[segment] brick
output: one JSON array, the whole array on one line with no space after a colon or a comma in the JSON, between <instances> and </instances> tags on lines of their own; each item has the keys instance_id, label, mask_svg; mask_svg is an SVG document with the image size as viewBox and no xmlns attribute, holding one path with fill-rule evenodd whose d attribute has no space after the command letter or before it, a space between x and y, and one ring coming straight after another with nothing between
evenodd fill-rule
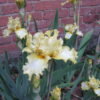
<instances>
[{"instance_id":1,"label":"brick","mask_svg":"<svg viewBox=\"0 0 100 100\"><path fill-rule=\"evenodd\" d=\"M3 30L6 28L0 27L0 28L0 36L2 36Z\"/></svg>"},{"instance_id":2,"label":"brick","mask_svg":"<svg viewBox=\"0 0 100 100\"><path fill-rule=\"evenodd\" d=\"M3 45L0 45L0 50L3 54L6 50L8 52L15 51L19 51L19 50L15 43L11 44Z\"/></svg>"},{"instance_id":3,"label":"brick","mask_svg":"<svg viewBox=\"0 0 100 100\"><path fill-rule=\"evenodd\" d=\"M53 19L55 15L55 12L53 11L45 11L43 15L43 19L45 20L49 19Z\"/></svg>"},{"instance_id":4,"label":"brick","mask_svg":"<svg viewBox=\"0 0 100 100\"><path fill-rule=\"evenodd\" d=\"M6 38L5 39L2 35L0 38L0 45L3 45L8 44L12 42L12 36L10 36Z\"/></svg>"},{"instance_id":5,"label":"brick","mask_svg":"<svg viewBox=\"0 0 100 100\"><path fill-rule=\"evenodd\" d=\"M83 32L85 32L87 28L87 25L85 23L81 23L80 26L80 30Z\"/></svg>"},{"instance_id":6,"label":"brick","mask_svg":"<svg viewBox=\"0 0 100 100\"><path fill-rule=\"evenodd\" d=\"M56 2L58 1L41 1L35 4L34 5L34 10L55 10L57 8L61 8L61 2L60 1Z\"/></svg>"},{"instance_id":7,"label":"brick","mask_svg":"<svg viewBox=\"0 0 100 100\"><path fill-rule=\"evenodd\" d=\"M1 7L1 11L0 14L5 15L11 14L18 13L18 9L16 5L14 4L10 4L8 5L4 5Z\"/></svg>"},{"instance_id":8,"label":"brick","mask_svg":"<svg viewBox=\"0 0 100 100\"><path fill-rule=\"evenodd\" d=\"M7 2L7 0L0 0L0 4L3 3Z\"/></svg>"},{"instance_id":9,"label":"brick","mask_svg":"<svg viewBox=\"0 0 100 100\"><path fill-rule=\"evenodd\" d=\"M65 25L67 24L71 24L75 21L73 21L73 17L69 17L71 18L63 18L61 19L61 23Z\"/></svg>"},{"instance_id":10,"label":"brick","mask_svg":"<svg viewBox=\"0 0 100 100\"><path fill-rule=\"evenodd\" d=\"M100 7L96 7L96 13L99 14L100 14Z\"/></svg>"},{"instance_id":11,"label":"brick","mask_svg":"<svg viewBox=\"0 0 100 100\"><path fill-rule=\"evenodd\" d=\"M69 16L69 10L67 9L62 9L60 10L59 11L59 17L61 18Z\"/></svg>"},{"instance_id":12,"label":"brick","mask_svg":"<svg viewBox=\"0 0 100 100\"><path fill-rule=\"evenodd\" d=\"M59 27L59 29L58 29L60 33L59 34L61 37L64 32L64 28L63 27ZM62 33L62 34L61 33ZM61 35L60 34L61 34Z\"/></svg>"},{"instance_id":13,"label":"brick","mask_svg":"<svg viewBox=\"0 0 100 100\"><path fill-rule=\"evenodd\" d=\"M34 7L32 3L28 2L28 4L26 6L26 11L29 12L33 11L34 9Z\"/></svg>"},{"instance_id":14,"label":"brick","mask_svg":"<svg viewBox=\"0 0 100 100\"><path fill-rule=\"evenodd\" d=\"M91 3L91 0L83 0L82 5L83 6L93 6L100 5L100 0L93 0Z\"/></svg>"},{"instance_id":15,"label":"brick","mask_svg":"<svg viewBox=\"0 0 100 100\"><path fill-rule=\"evenodd\" d=\"M15 0L8 0L8 3L15 3Z\"/></svg>"},{"instance_id":16,"label":"brick","mask_svg":"<svg viewBox=\"0 0 100 100\"><path fill-rule=\"evenodd\" d=\"M80 10L80 16L84 16L89 15L96 12L94 11L97 9L90 7L81 7ZM74 12L72 8L70 10L70 16L73 16L74 14Z\"/></svg>"},{"instance_id":17,"label":"brick","mask_svg":"<svg viewBox=\"0 0 100 100\"><path fill-rule=\"evenodd\" d=\"M48 28L51 24L51 20L46 20L48 21L43 20L41 21L39 21L37 22L38 26L39 29Z\"/></svg>"},{"instance_id":18,"label":"brick","mask_svg":"<svg viewBox=\"0 0 100 100\"><path fill-rule=\"evenodd\" d=\"M43 19L43 13L41 12L34 12L32 13L33 17L37 20L39 20Z\"/></svg>"},{"instance_id":19,"label":"brick","mask_svg":"<svg viewBox=\"0 0 100 100\"><path fill-rule=\"evenodd\" d=\"M6 16L0 16L0 28L2 26L6 26L8 21L8 17Z\"/></svg>"},{"instance_id":20,"label":"brick","mask_svg":"<svg viewBox=\"0 0 100 100\"><path fill-rule=\"evenodd\" d=\"M84 16L83 18L83 22L89 24L93 23L99 19L100 19L100 15L93 14L93 15L88 16Z\"/></svg>"},{"instance_id":21,"label":"brick","mask_svg":"<svg viewBox=\"0 0 100 100\"><path fill-rule=\"evenodd\" d=\"M72 4L70 3L68 3L63 6L61 7L66 8L71 8L72 6Z\"/></svg>"}]
</instances>

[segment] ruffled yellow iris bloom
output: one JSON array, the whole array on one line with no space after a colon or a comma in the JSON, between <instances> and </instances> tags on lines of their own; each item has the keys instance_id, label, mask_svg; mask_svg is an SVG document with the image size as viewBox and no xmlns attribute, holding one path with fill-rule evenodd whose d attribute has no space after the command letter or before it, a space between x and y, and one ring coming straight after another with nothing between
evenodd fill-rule
<instances>
[{"instance_id":1,"label":"ruffled yellow iris bloom","mask_svg":"<svg viewBox=\"0 0 100 100\"><path fill-rule=\"evenodd\" d=\"M50 100L60 100L61 98L61 89L58 87L54 88L51 92L51 95Z\"/></svg>"},{"instance_id":2,"label":"ruffled yellow iris bloom","mask_svg":"<svg viewBox=\"0 0 100 100\"><path fill-rule=\"evenodd\" d=\"M75 49L71 49L67 46L63 46L63 40L60 38L58 38L59 32L58 30L50 30L43 33L39 32L37 33L33 36L30 34L27 35L26 46L23 50L23 52L25 52L29 53L28 59L28 63L25 63L27 64L23 66L23 69L24 73L29 75L29 78L30 80L33 74L39 75L43 73L44 69L48 67L48 62L50 59L54 59L63 60L66 62L69 60L73 62L74 63L76 63L77 55L77 51L76 53Z\"/></svg>"},{"instance_id":3,"label":"ruffled yellow iris bloom","mask_svg":"<svg viewBox=\"0 0 100 100\"><path fill-rule=\"evenodd\" d=\"M8 28L4 30L3 35L4 37L8 37L11 33L15 32L17 37L20 39L26 38L25 37L28 33L26 29L24 28L22 28L21 23L19 17L17 17L14 19L13 17L9 17L7 27Z\"/></svg>"},{"instance_id":4,"label":"ruffled yellow iris bloom","mask_svg":"<svg viewBox=\"0 0 100 100\"><path fill-rule=\"evenodd\" d=\"M99 80L92 76L93 77L89 77L89 81L85 82L82 82L81 86L82 90L87 90L92 89L97 96L100 96L100 80Z\"/></svg>"},{"instance_id":5,"label":"ruffled yellow iris bloom","mask_svg":"<svg viewBox=\"0 0 100 100\"><path fill-rule=\"evenodd\" d=\"M79 29L79 27L75 24L69 24L65 26L65 30L66 32L65 37L66 39L70 39L73 34L75 33L79 36L83 36L83 34Z\"/></svg>"}]
</instances>

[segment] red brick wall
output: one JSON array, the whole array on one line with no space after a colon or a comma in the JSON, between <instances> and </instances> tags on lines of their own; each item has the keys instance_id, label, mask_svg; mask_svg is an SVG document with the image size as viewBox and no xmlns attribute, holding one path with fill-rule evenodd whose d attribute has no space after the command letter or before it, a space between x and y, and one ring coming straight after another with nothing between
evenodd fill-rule
<instances>
[{"instance_id":1,"label":"red brick wall","mask_svg":"<svg viewBox=\"0 0 100 100\"><path fill-rule=\"evenodd\" d=\"M31 13L34 16L37 21L39 29L42 30L47 29L47 28L53 20L55 13L56 8L59 8L59 27L62 28L64 24L68 24L73 22L73 14L72 5L70 4L66 4L65 6L61 7L61 2L65 0L27 0L27 7L26 9L27 13ZM10 52L15 55L17 55L17 53L18 49L16 47L14 34L9 37L5 39L2 36L2 30L6 28L7 21L9 16L17 16L18 14L18 9L15 3L15 0L0 0L0 53L4 53L6 50ZM81 30L85 33L85 32L90 30L94 28L94 26L96 31L95 35L96 34L100 31L100 27L96 22L99 18L100 20L100 0L82 0L83 2L81 6L81 11L80 9L81 14L80 19L80 26ZM34 31L34 25L30 30L30 31Z\"/></svg>"}]
</instances>

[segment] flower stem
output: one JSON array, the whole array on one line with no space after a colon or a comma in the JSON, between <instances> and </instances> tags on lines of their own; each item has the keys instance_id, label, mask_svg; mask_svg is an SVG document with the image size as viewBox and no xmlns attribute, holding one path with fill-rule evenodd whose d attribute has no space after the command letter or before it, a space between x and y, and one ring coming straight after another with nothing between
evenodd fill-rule
<instances>
[{"instance_id":1,"label":"flower stem","mask_svg":"<svg viewBox=\"0 0 100 100\"><path fill-rule=\"evenodd\" d=\"M21 8L19 12L19 13L21 17L22 23L22 27L25 27L24 23L25 24L24 18L25 20L25 8Z\"/></svg>"},{"instance_id":2,"label":"flower stem","mask_svg":"<svg viewBox=\"0 0 100 100\"><path fill-rule=\"evenodd\" d=\"M52 78L53 66L52 68L53 60L50 60L49 63L48 70L48 74L47 87L48 92L47 95L47 100L49 100L49 96L51 88Z\"/></svg>"},{"instance_id":3,"label":"flower stem","mask_svg":"<svg viewBox=\"0 0 100 100\"><path fill-rule=\"evenodd\" d=\"M33 89L33 91L35 94L35 96L33 100L41 100L40 93L39 95L40 90L40 86L39 88Z\"/></svg>"}]
</instances>

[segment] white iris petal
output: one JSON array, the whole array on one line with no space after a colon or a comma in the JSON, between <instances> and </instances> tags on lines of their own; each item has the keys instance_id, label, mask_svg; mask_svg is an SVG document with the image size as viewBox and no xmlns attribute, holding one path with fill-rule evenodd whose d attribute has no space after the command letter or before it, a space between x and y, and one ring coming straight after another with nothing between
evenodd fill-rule
<instances>
[{"instance_id":1,"label":"white iris petal","mask_svg":"<svg viewBox=\"0 0 100 100\"><path fill-rule=\"evenodd\" d=\"M18 38L21 39L25 38L25 37L28 33L26 29L22 28L19 29L15 31L15 32Z\"/></svg>"},{"instance_id":2,"label":"white iris petal","mask_svg":"<svg viewBox=\"0 0 100 100\"><path fill-rule=\"evenodd\" d=\"M95 94L98 96L100 96L100 88L96 89L94 89Z\"/></svg>"},{"instance_id":3,"label":"white iris petal","mask_svg":"<svg viewBox=\"0 0 100 100\"><path fill-rule=\"evenodd\" d=\"M24 74L28 74L29 78L30 81L31 79L33 74L38 75L36 76L42 75L42 73L45 69L46 68L48 67L48 60L46 59L40 58L37 56L33 54L34 55L29 55L27 59L28 59L28 63L25 63L27 64L23 66L23 70Z\"/></svg>"}]
</instances>

